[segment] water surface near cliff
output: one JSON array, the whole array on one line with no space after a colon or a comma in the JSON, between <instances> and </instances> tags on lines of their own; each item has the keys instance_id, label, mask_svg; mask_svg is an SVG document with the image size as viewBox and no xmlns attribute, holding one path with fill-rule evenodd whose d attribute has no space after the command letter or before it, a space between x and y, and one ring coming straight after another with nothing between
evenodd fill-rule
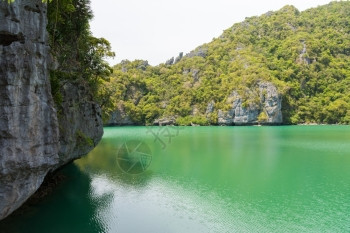
<instances>
[{"instance_id":1,"label":"water surface near cliff","mask_svg":"<svg viewBox=\"0 0 350 233\"><path fill-rule=\"evenodd\" d=\"M0 232L149 232L345 232L350 231L350 126L282 126L280 127L186 127L182 128L170 127L137 127L105 128L105 134L100 144L87 156L64 168L61 172L68 176L66 180L58 186L56 191L40 202L5 220L0 223ZM126 151L138 151L141 155L142 163L127 167L119 155ZM137 175L131 173L143 172Z\"/></svg>"}]
</instances>

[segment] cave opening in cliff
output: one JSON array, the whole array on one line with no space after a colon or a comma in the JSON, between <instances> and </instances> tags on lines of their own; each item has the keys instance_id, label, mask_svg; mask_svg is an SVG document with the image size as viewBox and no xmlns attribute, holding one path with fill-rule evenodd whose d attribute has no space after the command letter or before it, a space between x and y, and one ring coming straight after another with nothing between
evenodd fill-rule
<instances>
[{"instance_id":1,"label":"cave opening in cliff","mask_svg":"<svg viewBox=\"0 0 350 233\"><path fill-rule=\"evenodd\" d=\"M11 45L13 42L17 42L24 43L24 37L22 33L17 34L13 34L6 32L0 31L0 45L7 46Z\"/></svg>"}]
</instances>

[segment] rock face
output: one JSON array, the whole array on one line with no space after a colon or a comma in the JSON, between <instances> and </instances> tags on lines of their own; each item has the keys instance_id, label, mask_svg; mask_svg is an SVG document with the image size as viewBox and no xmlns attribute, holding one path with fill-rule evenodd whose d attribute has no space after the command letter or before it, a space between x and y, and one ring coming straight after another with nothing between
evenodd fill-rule
<instances>
[{"instance_id":1,"label":"rock face","mask_svg":"<svg viewBox=\"0 0 350 233\"><path fill-rule=\"evenodd\" d=\"M231 96L227 99L231 100L232 108L227 111L218 110L218 124L223 125L249 125L261 123L262 124L282 124L281 97L278 93L277 88L271 83L266 82L262 82L258 84L258 103L245 104L241 96L237 92L233 92ZM266 118L259 122L258 118L263 112ZM255 95L251 91L250 95Z\"/></svg>"},{"instance_id":2,"label":"rock face","mask_svg":"<svg viewBox=\"0 0 350 233\"><path fill-rule=\"evenodd\" d=\"M176 58L174 64L178 63L179 62L180 62L183 57L183 52L180 52L178 56Z\"/></svg>"},{"instance_id":3,"label":"rock face","mask_svg":"<svg viewBox=\"0 0 350 233\"><path fill-rule=\"evenodd\" d=\"M86 154L94 148L102 138L103 132L103 124L101 114L101 110L98 104L93 101L92 96L88 94L88 92L82 85L69 83L65 83L61 89L63 99L58 116L59 126L60 127L59 134L60 149L59 150L59 160L58 167L63 165Z\"/></svg>"},{"instance_id":4,"label":"rock face","mask_svg":"<svg viewBox=\"0 0 350 233\"><path fill-rule=\"evenodd\" d=\"M218 124L221 125L233 125L234 111L234 110L230 109L232 110L226 111L218 110Z\"/></svg>"},{"instance_id":5,"label":"rock face","mask_svg":"<svg viewBox=\"0 0 350 233\"><path fill-rule=\"evenodd\" d=\"M153 123L153 125L157 126L161 126L174 125L176 122L176 118L173 116L169 117L165 117L160 119L156 119Z\"/></svg>"},{"instance_id":6,"label":"rock face","mask_svg":"<svg viewBox=\"0 0 350 233\"><path fill-rule=\"evenodd\" d=\"M206 115L213 113L215 109L215 101L211 100L208 104L206 110Z\"/></svg>"},{"instance_id":7,"label":"rock face","mask_svg":"<svg viewBox=\"0 0 350 233\"><path fill-rule=\"evenodd\" d=\"M48 36L46 30L46 5L40 0L25 1L17 0L10 4L5 1L0 1L0 133L0 219L4 218L20 206L38 189L47 173L59 163L58 150L58 123L51 95L47 64L49 48L47 42Z\"/></svg>"},{"instance_id":8,"label":"rock face","mask_svg":"<svg viewBox=\"0 0 350 233\"><path fill-rule=\"evenodd\" d=\"M261 82L246 92L246 98L241 97L238 92L234 91L228 96L226 104L230 106L228 110L216 109L215 107L216 103L212 99L207 105L205 112L200 112L200 109L195 105L191 106L192 110L189 117L196 117L201 116L201 114L209 120L216 118L218 125L253 125L257 124L272 125L282 124L282 114L281 110L282 106L282 98L277 89L271 82ZM121 104L115 112L111 114L111 119L106 123L109 125L136 125L130 119ZM172 116L160 117L153 122L153 125L161 126L170 125L175 125L178 116L174 115ZM195 71L185 69L186 73Z\"/></svg>"},{"instance_id":9,"label":"rock face","mask_svg":"<svg viewBox=\"0 0 350 233\"><path fill-rule=\"evenodd\" d=\"M174 57L170 58L170 59L166 61L165 65L173 65L174 63Z\"/></svg>"},{"instance_id":10,"label":"rock face","mask_svg":"<svg viewBox=\"0 0 350 233\"><path fill-rule=\"evenodd\" d=\"M52 98L48 70L49 51L47 30L46 5L40 0L17 0L12 3L0 0L0 220L7 216L20 206L39 188L47 174L70 161L88 153L101 139L103 132L101 114L99 106L93 102L92 98L82 86L68 83L62 86L63 101L57 114Z\"/></svg>"},{"instance_id":11,"label":"rock face","mask_svg":"<svg viewBox=\"0 0 350 233\"><path fill-rule=\"evenodd\" d=\"M197 56L205 58L207 56L208 50L207 48L203 47L198 47L198 48L194 50L187 54L186 53L186 57L191 57L189 58Z\"/></svg>"},{"instance_id":12,"label":"rock face","mask_svg":"<svg viewBox=\"0 0 350 233\"><path fill-rule=\"evenodd\" d=\"M278 93L277 89L273 84L266 82L262 83L259 83L260 99L261 99L262 107L267 116L267 119L265 123L277 124L281 124L283 119L281 110L282 106L282 98L280 94Z\"/></svg>"},{"instance_id":13,"label":"rock face","mask_svg":"<svg viewBox=\"0 0 350 233\"><path fill-rule=\"evenodd\" d=\"M135 123L127 116L125 112L124 107L122 104L119 104L116 110L111 114L110 118L106 124L109 125L115 125L124 126L131 125L135 125Z\"/></svg>"},{"instance_id":14,"label":"rock face","mask_svg":"<svg viewBox=\"0 0 350 233\"><path fill-rule=\"evenodd\" d=\"M306 58L307 52L307 47L305 41L306 40L300 40L301 44L302 42L303 47L302 51L299 54L299 56L296 61L298 63L308 64L307 65L311 64L311 59L307 57Z\"/></svg>"}]
</instances>

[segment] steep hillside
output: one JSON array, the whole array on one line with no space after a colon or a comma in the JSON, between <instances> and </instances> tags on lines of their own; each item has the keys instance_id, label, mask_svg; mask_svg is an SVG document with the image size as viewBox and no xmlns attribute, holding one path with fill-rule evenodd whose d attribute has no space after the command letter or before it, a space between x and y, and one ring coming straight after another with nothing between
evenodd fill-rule
<instances>
[{"instance_id":1,"label":"steep hillside","mask_svg":"<svg viewBox=\"0 0 350 233\"><path fill-rule=\"evenodd\" d=\"M40 186L47 175L65 164L86 154L95 147L103 135L103 128L101 116L101 110L96 100L96 92L100 78L106 78L111 70L102 57L112 55L108 41L102 38L94 38L89 29L89 20L92 16L88 0L65 0L49 1L35 0L29 1L25 0L5 1L0 0L0 220L6 217L23 204Z\"/></svg>"},{"instance_id":2,"label":"steep hillside","mask_svg":"<svg viewBox=\"0 0 350 233\"><path fill-rule=\"evenodd\" d=\"M350 123L350 117L350 2L333 2L326 5L300 12L294 6L286 6L275 12L269 12L258 17L247 18L244 22L236 24L224 31L222 35L211 42L200 46L185 56L180 55L176 58L154 67L148 65L147 61L124 61L114 67L114 74L110 81L100 91L105 96L110 95L113 102L105 101L103 107L106 123L115 124L167 124L176 123L181 125L198 124L246 124L267 123L271 124L286 123Z\"/></svg>"}]
</instances>

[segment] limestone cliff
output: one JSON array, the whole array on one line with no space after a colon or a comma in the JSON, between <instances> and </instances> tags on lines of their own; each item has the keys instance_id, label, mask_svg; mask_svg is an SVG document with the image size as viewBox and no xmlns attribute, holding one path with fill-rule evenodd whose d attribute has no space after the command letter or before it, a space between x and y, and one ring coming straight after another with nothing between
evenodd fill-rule
<instances>
[{"instance_id":1,"label":"limestone cliff","mask_svg":"<svg viewBox=\"0 0 350 233\"><path fill-rule=\"evenodd\" d=\"M4 218L22 204L38 189L47 173L58 164L58 123L50 91L47 62L49 53L46 28L47 21L46 16L46 6L39 0L26 1L22 0L9 4L5 1L0 1L0 128L0 219Z\"/></svg>"},{"instance_id":2,"label":"limestone cliff","mask_svg":"<svg viewBox=\"0 0 350 233\"><path fill-rule=\"evenodd\" d=\"M88 94L88 91L81 85L67 82L62 85L61 91L63 98L62 104L57 108L59 109L58 118L60 131L59 136L60 145L59 154L59 162L58 167L70 161L81 157L86 154L96 146L101 139L103 134L103 126L101 114L101 110L98 104L94 102L92 96Z\"/></svg>"},{"instance_id":3,"label":"limestone cliff","mask_svg":"<svg viewBox=\"0 0 350 233\"><path fill-rule=\"evenodd\" d=\"M135 125L135 123L131 120L129 116L126 115L124 105L122 104L118 104L117 109L113 112L110 114L110 118L108 120L106 124L109 125L124 125L122 126L131 125Z\"/></svg>"},{"instance_id":4,"label":"limestone cliff","mask_svg":"<svg viewBox=\"0 0 350 233\"><path fill-rule=\"evenodd\" d=\"M6 217L25 202L39 187L48 173L69 162L89 152L101 139L103 132L100 108L92 99L83 86L66 82L61 89L63 100L57 113L52 98L48 72L49 60L48 34L46 30L47 20L46 14L47 6L40 0L16 0L10 4L6 1L0 1L0 220Z\"/></svg>"},{"instance_id":5,"label":"limestone cliff","mask_svg":"<svg viewBox=\"0 0 350 233\"><path fill-rule=\"evenodd\" d=\"M217 125L254 125L258 124L271 125L275 125L282 124L282 97L279 93L275 85L269 82L263 81L265 82L260 82L255 86L247 90L244 99L237 91L233 91L227 98L226 104L231 107L225 111L221 109L215 109L215 103L213 100L208 103L204 116L208 119L212 116L217 116ZM111 115L111 119L106 124L113 125L130 125L135 124L128 119L133 117L127 115L123 109L122 113L119 107L116 112ZM178 116L176 115L171 115L169 116L163 116L158 118L153 121L153 125L157 125L161 126L168 125L176 125ZM204 115L198 110L195 105L192 106L193 112L188 116L193 117Z\"/></svg>"},{"instance_id":6,"label":"limestone cliff","mask_svg":"<svg viewBox=\"0 0 350 233\"><path fill-rule=\"evenodd\" d=\"M272 83L266 82L261 82L258 85L257 93L250 90L249 95L251 97L256 97L256 101L249 101L249 104L245 105L243 99L237 92L233 92L228 101L231 104L232 108L227 111L218 110L218 124L223 125L249 125L261 123L262 124L282 124L282 114L281 110L282 102L281 96L279 95L276 87ZM258 117L261 116L262 113L265 117L259 121Z\"/></svg>"},{"instance_id":7,"label":"limestone cliff","mask_svg":"<svg viewBox=\"0 0 350 233\"><path fill-rule=\"evenodd\" d=\"M246 95L249 97L243 98L237 91L233 91L226 101L230 107L226 112L220 109L216 110L214 100L210 101L207 105L205 116L209 119L212 115L217 116L217 121L218 125L253 125L257 124L274 125L282 124L282 98L277 89L271 82L259 82L256 87L249 89ZM172 125L176 124L176 115L155 120L153 124L156 125ZM200 115L199 111L192 111L191 116L195 116ZM195 109L195 105L191 107Z\"/></svg>"}]
</instances>

